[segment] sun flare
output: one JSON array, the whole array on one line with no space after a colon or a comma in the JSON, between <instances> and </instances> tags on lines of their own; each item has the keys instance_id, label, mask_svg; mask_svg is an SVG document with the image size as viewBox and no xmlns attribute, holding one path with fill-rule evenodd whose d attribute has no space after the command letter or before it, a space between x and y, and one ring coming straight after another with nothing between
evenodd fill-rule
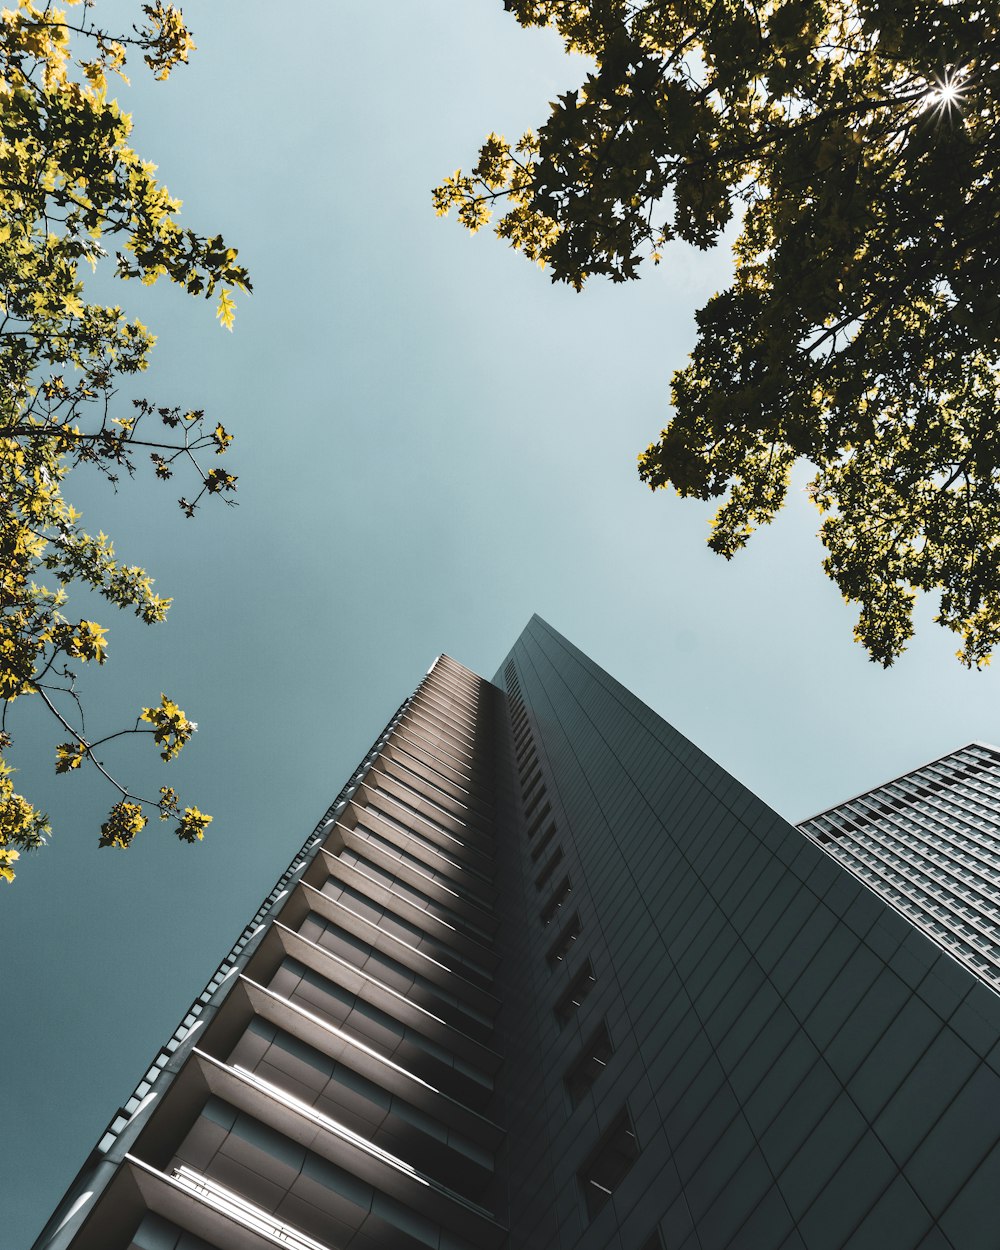
<instances>
[{"instance_id":1,"label":"sun flare","mask_svg":"<svg viewBox=\"0 0 1000 1250\"><path fill-rule=\"evenodd\" d=\"M936 77L926 96L924 107L948 113L955 109L960 109L965 95L965 89L961 72L955 72L949 69L940 77Z\"/></svg>"}]
</instances>

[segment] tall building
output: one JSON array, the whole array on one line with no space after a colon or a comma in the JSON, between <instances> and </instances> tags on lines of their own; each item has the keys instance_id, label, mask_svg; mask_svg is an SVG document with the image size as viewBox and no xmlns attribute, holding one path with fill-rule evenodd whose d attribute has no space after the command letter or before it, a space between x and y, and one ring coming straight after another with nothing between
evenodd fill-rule
<instances>
[{"instance_id":1,"label":"tall building","mask_svg":"<svg viewBox=\"0 0 1000 1250\"><path fill-rule=\"evenodd\" d=\"M928 934L959 961L1000 992L1000 751L985 744L973 743L804 821L801 830Z\"/></svg>"},{"instance_id":2,"label":"tall building","mask_svg":"<svg viewBox=\"0 0 1000 1250\"><path fill-rule=\"evenodd\" d=\"M102 1138L36 1244L36 1250L416 1250L886 1250L993 1250L1000 1175L1000 998L988 987L536 616L489 683L443 656L398 711Z\"/></svg>"}]
</instances>

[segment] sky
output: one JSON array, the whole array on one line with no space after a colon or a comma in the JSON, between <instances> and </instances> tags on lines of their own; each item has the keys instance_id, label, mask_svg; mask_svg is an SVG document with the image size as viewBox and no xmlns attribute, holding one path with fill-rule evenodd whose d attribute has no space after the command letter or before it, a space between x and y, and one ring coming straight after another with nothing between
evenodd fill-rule
<instances>
[{"instance_id":1,"label":"sky","mask_svg":"<svg viewBox=\"0 0 1000 1250\"><path fill-rule=\"evenodd\" d=\"M1000 741L997 673L968 673L954 660L955 643L920 605L917 639L890 672L870 664L851 638L855 614L824 575L803 473L781 518L729 564L706 550L710 509L641 486L635 460L668 419L668 380L693 345L695 309L728 281L729 252L672 251L636 285L596 284L575 295L484 231L475 237L432 213L429 189L459 166L468 168L488 131L516 136L545 118L547 101L581 82L587 63L566 57L551 33L521 30L497 0L384 0L378 5L311 0L285 8L252 0L194 0L183 5L199 51L163 85L136 72L121 101L135 116L134 144L184 204L183 220L202 233L223 233L251 269L256 294L240 301L233 334L217 327L211 307L168 289L125 286L116 296L159 336L143 392L159 402L202 408L237 436L226 466L239 475L239 506L181 516L174 491L143 476L113 495L99 479L71 477L65 494L175 601L167 624L148 630L104 607L93 612L110 630L109 662L90 686L90 731L118 729L166 690L200 726L179 760L162 767L146 742L127 740L104 761L149 790L168 783L215 818L202 845L187 848L152 823L126 854L97 848L97 828L116 795L88 778L54 776L54 733L26 706L13 721L19 789L49 811L55 833L0 895L0 1070L4 1075L0 1138L5 1250L29 1246L94 1143L359 760L440 651L490 677L536 611L786 817L795 821L971 740ZM129 25L139 4L99 0L95 12Z\"/></svg>"}]
</instances>

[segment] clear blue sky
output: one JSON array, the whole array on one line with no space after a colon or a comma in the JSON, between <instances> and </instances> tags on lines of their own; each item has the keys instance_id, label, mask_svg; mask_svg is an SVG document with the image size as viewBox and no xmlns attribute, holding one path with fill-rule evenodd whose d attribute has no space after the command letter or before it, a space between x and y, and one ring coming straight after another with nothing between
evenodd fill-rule
<instances>
[{"instance_id":1,"label":"clear blue sky","mask_svg":"<svg viewBox=\"0 0 1000 1250\"><path fill-rule=\"evenodd\" d=\"M183 5L200 47L190 66L160 87L135 79L136 146L159 170L196 229L224 233L252 269L257 294L241 303L233 336L216 328L211 309L168 290L123 289L121 297L159 333L155 365L143 388L159 401L204 407L237 435L230 467L240 475L239 507L182 518L171 491L144 480L113 497L95 481L72 484L66 493L177 601L166 626L139 630L107 610L112 659L96 684L93 727L114 727L166 689L202 727L180 760L161 771L152 752L123 748L121 771L175 786L216 817L204 846L185 848L151 825L128 855L96 850L96 829L113 796L80 778L55 778L49 739L29 719L18 725L22 790L49 808L56 831L50 848L24 863L0 904L2 990L0 1150L5 1250L29 1245L82 1159L371 741L440 650L489 676L536 610L784 814L795 820L973 738L1000 741L997 674L966 674L925 604L920 637L891 673L870 665L851 640L853 614L820 572L815 513L800 490L779 523L729 566L706 550L708 511L641 487L634 459L665 423L668 379L692 345L694 308L726 281L728 256L679 251L635 286L597 285L575 296L485 233L474 238L431 213L430 187L473 156L488 130L519 134L585 72L546 34L521 31L496 0L383 0L379 5L201 0ZM96 11L132 16L137 5L99 0Z\"/></svg>"}]
</instances>

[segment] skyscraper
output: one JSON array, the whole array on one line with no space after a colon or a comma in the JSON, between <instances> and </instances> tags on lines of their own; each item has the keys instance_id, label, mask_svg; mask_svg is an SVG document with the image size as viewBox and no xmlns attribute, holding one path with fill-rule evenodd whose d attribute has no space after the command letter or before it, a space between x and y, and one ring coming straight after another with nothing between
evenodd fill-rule
<instances>
[{"instance_id":1,"label":"skyscraper","mask_svg":"<svg viewBox=\"0 0 1000 1250\"><path fill-rule=\"evenodd\" d=\"M823 812L800 825L800 829L991 986L1000 992L1000 751L985 744L973 743Z\"/></svg>"},{"instance_id":2,"label":"skyscraper","mask_svg":"<svg viewBox=\"0 0 1000 1250\"><path fill-rule=\"evenodd\" d=\"M1000 1001L992 991L536 616L489 683L442 656L394 717L106 1133L36 1244L37 1250L195 1250L289 1246L299 1250L486 1250L722 1250L992 1248L1000 1170Z\"/></svg>"}]
</instances>

